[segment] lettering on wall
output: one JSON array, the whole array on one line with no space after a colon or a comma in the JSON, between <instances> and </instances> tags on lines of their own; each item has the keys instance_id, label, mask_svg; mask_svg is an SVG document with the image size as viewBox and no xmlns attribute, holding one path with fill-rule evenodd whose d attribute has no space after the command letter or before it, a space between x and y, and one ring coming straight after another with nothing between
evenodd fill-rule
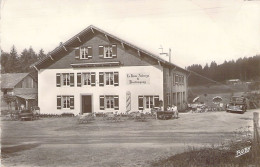
<instances>
[{"instance_id":1,"label":"lettering on wall","mask_svg":"<svg viewBox=\"0 0 260 167\"><path fill-rule=\"evenodd\" d=\"M131 73L127 74L127 84L130 85L141 85L150 84L150 74L148 73Z\"/></svg>"}]
</instances>

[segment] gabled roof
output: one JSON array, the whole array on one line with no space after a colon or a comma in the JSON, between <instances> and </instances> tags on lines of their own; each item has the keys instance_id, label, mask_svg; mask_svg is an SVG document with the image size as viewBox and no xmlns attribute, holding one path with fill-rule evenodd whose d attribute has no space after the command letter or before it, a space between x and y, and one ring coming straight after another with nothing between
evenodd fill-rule
<instances>
[{"instance_id":1,"label":"gabled roof","mask_svg":"<svg viewBox=\"0 0 260 167\"><path fill-rule=\"evenodd\" d=\"M175 67L186 72L188 72L188 71L174 64L167 61L166 61L158 56L146 50L136 46L113 35L98 28L92 25L91 25L79 33L74 36L70 39L61 45L57 47L52 51L45 57L42 59L31 65L31 68L35 67L37 71L38 69L38 67L51 59L55 61L55 55L59 53L63 50L66 50L66 52L68 48L71 48L71 44L74 43L76 42L74 41L80 41L81 38L85 36L89 33L93 33L98 32L105 35L107 37L113 39L117 41L123 45L133 49L137 51L138 53L138 54L150 56L150 57L155 59L159 61L157 62L163 65L172 66L175 68Z\"/></svg>"},{"instance_id":2,"label":"gabled roof","mask_svg":"<svg viewBox=\"0 0 260 167\"><path fill-rule=\"evenodd\" d=\"M1 88L7 89L11 89L13 88L21 81L27 76L31 74L28 73L8 73L4 74L1 74Z\"/></svg>"}]
</instances>

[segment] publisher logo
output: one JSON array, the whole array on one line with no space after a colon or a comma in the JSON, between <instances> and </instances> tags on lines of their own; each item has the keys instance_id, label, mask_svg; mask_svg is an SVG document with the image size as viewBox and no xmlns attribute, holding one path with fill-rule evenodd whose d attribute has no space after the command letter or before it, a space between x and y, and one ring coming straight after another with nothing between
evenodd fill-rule
<instances>
[{"instance_id":1,"label":"publisher logo","mask_svg":"<svg viewBox=\"0 0 260 167\"><path fill-rule=\"evenodd\" d=\"M236 158L245 154L249 152L251 147L251 146L247 147L246 147L240 150L237 150L236 153L236 157L235 155Z\"/></svg>"}]
</instances>

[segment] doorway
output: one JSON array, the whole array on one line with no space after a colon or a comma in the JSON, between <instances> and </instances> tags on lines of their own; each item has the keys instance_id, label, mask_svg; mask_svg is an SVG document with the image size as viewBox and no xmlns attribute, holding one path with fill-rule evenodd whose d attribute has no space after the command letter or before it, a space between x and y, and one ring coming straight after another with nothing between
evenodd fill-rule
<instances>
[{"instance_id":1,"label":"doorway","mask_svg":"<svg viewBox=\"0 0 260 167\"><path fill-rule=\"evenodd\" d=\"M82 114L87 113L92 113L92 96L90 95L82 95L82 99L81 97L82 101L81 103L82 107Z\"/></svg>"}]
</instances>

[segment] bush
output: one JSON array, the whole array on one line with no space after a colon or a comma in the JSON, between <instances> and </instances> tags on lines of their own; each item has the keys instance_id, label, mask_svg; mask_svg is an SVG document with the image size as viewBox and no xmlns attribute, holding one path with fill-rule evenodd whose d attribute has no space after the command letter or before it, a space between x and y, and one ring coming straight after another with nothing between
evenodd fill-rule
<instances>
[{"instance_id":1,"label":"bush","mask_svg":"<svg viewBox=\"0 0 260 167\"><path fill-rule=\"evenodd\" d=\"M62 113L61 116L64 117L74 117L74 114L72 113Z\"/></svg>"}]
</instances>

